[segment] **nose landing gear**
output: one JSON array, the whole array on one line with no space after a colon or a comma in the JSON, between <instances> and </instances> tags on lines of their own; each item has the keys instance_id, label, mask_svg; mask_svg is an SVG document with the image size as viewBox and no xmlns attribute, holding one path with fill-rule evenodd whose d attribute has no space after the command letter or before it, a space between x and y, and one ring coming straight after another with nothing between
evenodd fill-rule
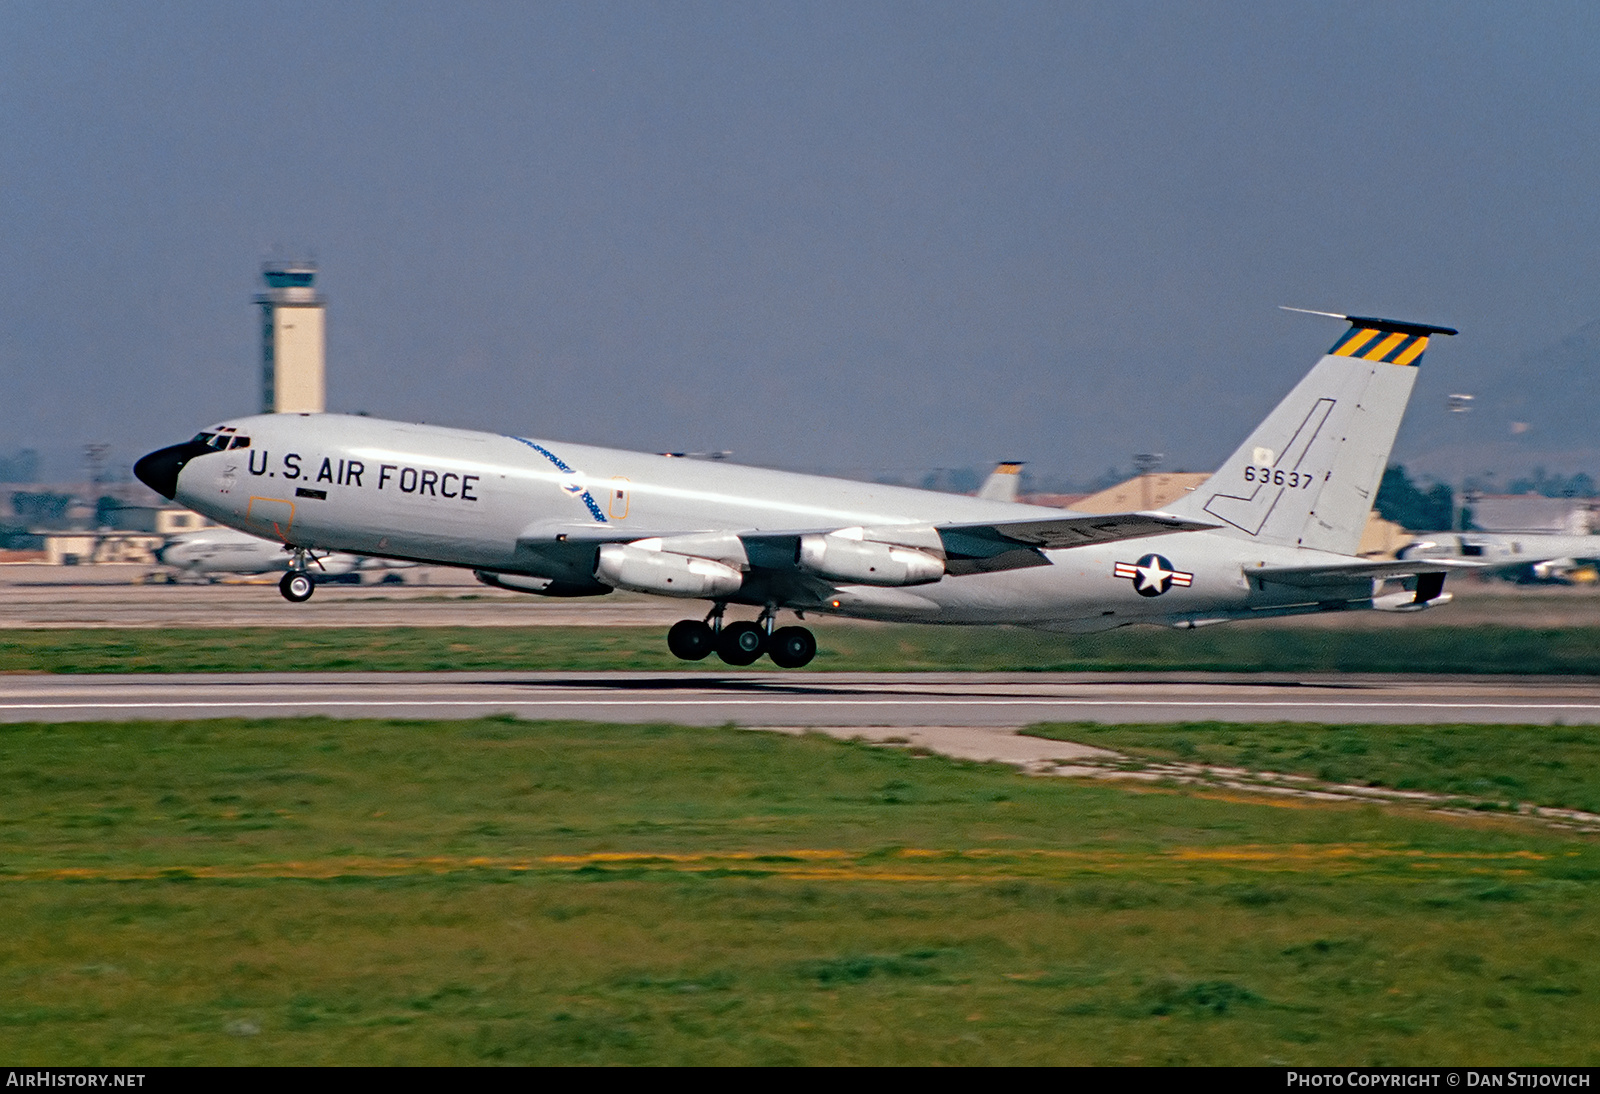
<instances>
[{"instance_id":1,"label":"nose landing gear","mask_svg":"<svg viewBox=\"0 0 1600 1094\"><path fill-rule=\"evenodd\" d=\"M311 598L316 588L315 583L307 571L307 560L318 561L303 548L285 548L292 551L292 560L289 569L280 580L279 587L282 596L291 603L303 603Z\"/></svg>"},{"instance_id":2,"label":"nose landing gear","mask_svg":"<svg viewBox=\"0 0 1600 1094\"><path fill-rule=\"evenodd\" d=\"M284 598L292 603L302 603L310 599L315 590L315 585L309 574L302 570L289 570L281 579L279 585L280 591Z\"/></svg>"},{"instance_id":3,"label":"nose landing gear","mask_svg":"<svg viewBox=\"0 0 1600 1094\"><path fill-rule=\"evenodd\" d=\"M780 668L799 668L810 662L816 654L816 640L808 629L798 626L771 629L776 607L767 608L756 621L737 621L723 626L722 618L726 605L718 603L704 621L682 619L670 628L667 638L669 650L679 659L701 661L714 651L723 662L735 666L747 666L754 663L764 653Z\"/></svg>"}]
</instances>

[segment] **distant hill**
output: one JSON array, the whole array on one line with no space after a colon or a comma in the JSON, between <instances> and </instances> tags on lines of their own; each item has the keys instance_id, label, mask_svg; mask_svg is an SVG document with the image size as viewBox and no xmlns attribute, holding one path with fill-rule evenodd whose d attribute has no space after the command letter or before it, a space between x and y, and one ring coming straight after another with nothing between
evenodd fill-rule
<instances>
[{"instance_id":1,"label":"distant hill","mask_svg":"<svg viewBox=\"0 0 1600 1094\"><path fill-rule=\"evenodd\" d=\"M1482 414L1508 423L1519 422L1528 424L1528 439L1541 447L1600 449L1600 319L1596 319L1556 343L1538 349L1521 358L1518 369L1500 375L1480 392L1478 401Z\"/></svg>"},{"instance_id":2,"label":"distant hill","mask_svg":"<svg viewBox=\"0 0 1600 1094\"><path fill-rule=\"evenodd\" d=\"M1600 322L1598 318L1555 342L1540 347L1509 363L1449 378L1429 376L1428 391L1421 387L1409 415L1416 419L1402 432L1403 444L1397 448L1397 459L1426 473L1455 480L1462 469L1497 471L1503 484L1543 465L1554 471L1583 471L1600 478ZM1476 397L1469 423L1445 412L1438 383L1446 382L1450 391L1472 392Z\"/></svg>"}]
</instances>

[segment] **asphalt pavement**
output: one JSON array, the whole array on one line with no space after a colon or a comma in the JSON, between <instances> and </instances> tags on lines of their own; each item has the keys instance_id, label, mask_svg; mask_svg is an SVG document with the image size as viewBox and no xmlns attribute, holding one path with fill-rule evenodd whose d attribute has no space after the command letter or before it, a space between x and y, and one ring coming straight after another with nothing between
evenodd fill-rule
<instances>
[{"instance_id":1,"label":"asphalt pavement","mask_svg":"<svg viewBox=\"0 0 1600 1094\"><path fill-rule=\"evenodd\" d=\"M1424 724L1600 724L1600 681L1581 677L1463 677L1319 674L1270 676L1215 673L821 673L742 672L358 673L41 676L0 676L0 722L296 716L456 719L506 712L523 718L781 727L977 727L1011 729L1040 721L1121 723L1202 721Z\"/></svg>"}]
</instances>

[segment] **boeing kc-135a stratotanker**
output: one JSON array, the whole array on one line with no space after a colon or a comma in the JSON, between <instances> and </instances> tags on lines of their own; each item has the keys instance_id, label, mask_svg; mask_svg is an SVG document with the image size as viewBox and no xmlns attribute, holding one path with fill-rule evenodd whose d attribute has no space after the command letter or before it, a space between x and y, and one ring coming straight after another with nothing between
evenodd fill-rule
<instances>
[{"instance_id":1,"label":"boeing kc-135a stratotanker","mask_svg":"<svg viewBox=\"0 0 1600 1094\"><path fill-rule=\"evenodd\" d=\"M945 624L1007 624L1080 633L1142 622L1189 628L1218 621L1357 609L1412 611L1443 602L1445 574L1474 564L1457 560L1372 561L1355 552L1429 338L1455 330L1419 323L1335 314L1351 326L1205 484L1161 511L1087 515L1015 503L527 438L331 414L279 414L232 419L138 460L134 471L150 488L223 524L282 542L293 563L280 584L284 598L303 602L315 591L307 570L324 551L472 568L486 584L547 596L584 596L625 589L711 603L708 614L675 623L666 640L679 658L750 665L764 653L779 667L801 667L815 656L815 638L804 626L774 626L781 611ZM755 621L724 621L732 603L760 609Z\"/></svg>"}]
</instances>

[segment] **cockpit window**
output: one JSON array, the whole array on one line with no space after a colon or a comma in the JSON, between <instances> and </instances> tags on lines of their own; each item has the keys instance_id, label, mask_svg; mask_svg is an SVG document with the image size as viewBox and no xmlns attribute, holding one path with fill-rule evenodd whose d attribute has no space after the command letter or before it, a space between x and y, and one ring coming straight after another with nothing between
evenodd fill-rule
<instances>
[{"instance_id":1,"label":"cockpit window","mask_svg":"<svg viewBox=\"0 0 1600 1094\"><path fill-rule=\"evenodd\" d=\"M208 432L201 432L194 437L193 441L211 448L220 450L228 448L230 437Z\"/></svg>"},{"instance_id":2,"label":"cockpit window","mask_svg":"<svg viewBox=\"0 0 1600 1094\"><path fill-rule=\"evenodd\" d=\"M235 449L246 448L250 447L250 438L247 436L235 436L232 440L231 448Z\"/></svg>"}]
</instances>

